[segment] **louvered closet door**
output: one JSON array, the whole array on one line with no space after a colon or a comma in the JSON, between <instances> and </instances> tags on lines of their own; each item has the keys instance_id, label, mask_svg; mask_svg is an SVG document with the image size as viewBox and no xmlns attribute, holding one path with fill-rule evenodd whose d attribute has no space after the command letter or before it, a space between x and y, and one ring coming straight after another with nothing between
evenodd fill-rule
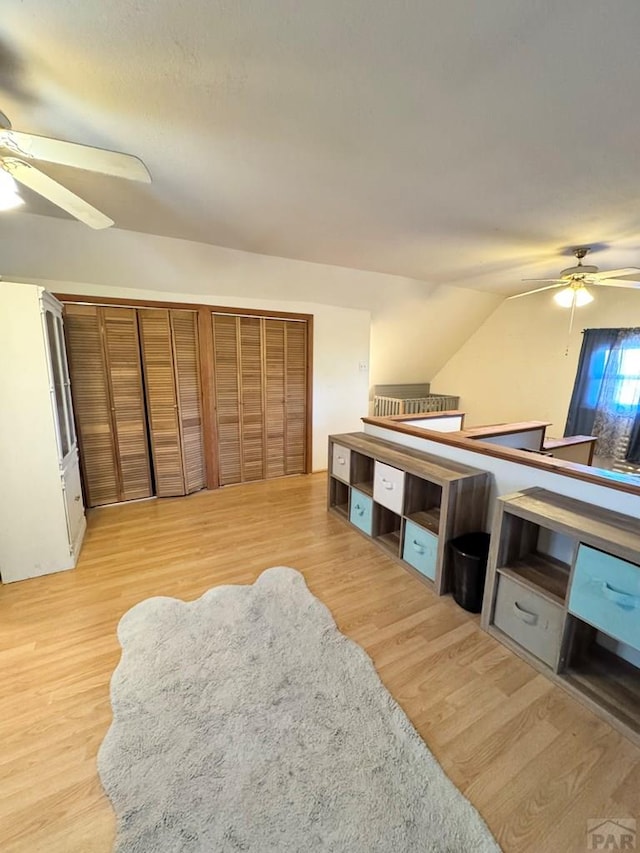
<instances>
[{"instance_id":1,"label":"louvered closet door","mask_svg":"<svg viewBox=\"0 0 640 853\"><path fill-rule=\"evenodd\" d=\"M152 496L147 443L145 405L143 397L136 312L132 309L74 305L67 305L65 310L67 340L72 390L87 504L93 506Z\"/></svg>"},{"instance_id":2,"label":"louvered closet door","mask_svg":"<svg viewBox=\"0 0 640 853\"><path fill-rule=\"evenodd\" d=\"M83 473L86 503L89 507L117 502L120 498L119 481L112 423L111 406L102 340L101 321L97 307L72 304L65 307L65 326L72 390L81 464Z\"/></svg>"},{"instance_id":3,"label":"louvered closet door","mask_svg":"<svg viewBox=\"0 0 640 853\"><path fill-rule=\"evenodd\" d=\"M99 308L102 316L107 372L109 380L117 459L120 477L120 501L149 497L153 494L151 481L146 426L146 418L141 370L136 310L125 308Z\"/></svg>"},{"instance_id":4,"label":"louvered closet door","mask_svg":"<svg viewBox=\"0 0 640 853\"><path fill-rule=\"evenodd\" d=\"M157 496L181 495L204 488L205 482L201 389L199 366L197 315L192 311L157 309L139 309L138 313L150 435Z\"/></svg>"},{"instance_id":5,"label":"louvered closet door","mask_svg":"<svg viewBox=\"0 0 640 853\"><path fill-rule=\"evenodd\" d=\"M240 430L239 351L239 339L238 318L230 315L214 315L212 317L213 322L216 411L218 439L219 477L220 485L242 482Z\"/></svg>"},{"instance_id":6,"label":"louvered closet door","mask_svg":"<svg viewBox=\"0 0 640 853\"><path fill-rule=\"evenodd\" d=\"M305 472L306 402L306 322L213 314L219 464L221 485Z\"/></svg>"},{"instance_id":7,"label":"louvered closet door","mask_svg":"<svg viewBox=\"0 0 640 853\"><path fill-rule=\"evenodd\" d=\"M285 377L286 393L285 397L286 417L285 474L304 473L306 465L306 410L307 344L307 323L287 321L285 325Z\"/></svg>"},{"instance_id":8,"label":"louvered closet door","mask_svg":"<svg viewBox=\"0 0 640 853\"><path fill-rule=\"evenodd\" d=\"M260 318L240 317L238 321L240 336L239 356L240 384L240 429L242 480L247 481L265 479L265 452L262 351L262 322Z\"/></svg>"},{"instance_id":9,"label":"louvered closet door","mask_svg":"<svg viewBox=\"0 0 640 853\"><path fill-rule=\"evenodd\" d=\"M155 480L156 494L161 497L185 494L185 488L174 365L172 334L169 311L165 309L139 309L138 314L141 348L144 371L148 419Z\"/></svg>"},{"instance_id":10,"label":"louvered closet door","mask_svg":"<svg viewBox=\"0 0 640 853\"><path fill-rule=\"evenodd\" d=\"M285 349L286 321L266 319L264 323L265 349L265 422L267 453L267 463L266 478L272 478L286 475L286 410Z\"/></svg>"},{"instance_id":11,"label":"louvered closet door","mask_svg":"<svg viewBox=\"0 0 640 853\"><path fill-rule=\"evenodd\" d=\"M172 310L170 314L172 330L174 354L174 361L183 463L184 486L187 494L205 488L205 469L202 412L202 391L200 369L197 315L192 311Z\"/></svg>"}]
</instances>

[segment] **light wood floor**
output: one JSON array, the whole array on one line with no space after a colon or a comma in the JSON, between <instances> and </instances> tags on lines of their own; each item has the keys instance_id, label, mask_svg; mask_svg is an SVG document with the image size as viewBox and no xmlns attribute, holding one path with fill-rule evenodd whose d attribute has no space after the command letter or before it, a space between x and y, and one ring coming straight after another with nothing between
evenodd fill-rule
<instances>
[{"instance_id":1,"label":"light wood floor","mask_svg":"<svg viewBox=\"0 0 640 853\"><path fill-rule=\"evenodd\" d=\"M115 630L122 613L145 597L164 594L192 600L217 583L250 583L269 565L291 565L304 573L310 589L330 607L341 630L362 645L372 657L380 675L452 779L481 812L506 852L557 853L586 850L586 819L640 817L640 750L482 631L477 618L460 610L450 598L440 599L369 542L325 511L325 475L315 475L201 493L190 497L123 505L91 511L87 536L77 570L0 587L0 850L59 853L111 850L115 821L96 774L95 755L110 722L109 678L120 657Z\"/></svg>"}]
</instances>

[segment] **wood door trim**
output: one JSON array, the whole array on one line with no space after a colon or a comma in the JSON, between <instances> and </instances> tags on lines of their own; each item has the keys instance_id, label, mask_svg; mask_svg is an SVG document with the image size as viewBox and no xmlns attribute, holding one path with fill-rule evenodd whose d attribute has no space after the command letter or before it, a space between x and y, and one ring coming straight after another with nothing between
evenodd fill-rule
<instances>
[{"instance_id":1,"label":"wood door trim","mask_svg":"<svg viewBox=\"0 0 640 853\"><path fill-rule=\"evenodd\" d=\"M278 311L273 311L265 309L248 309L197 303L178 302L157 300L103 297L59 293L54 295L61 303L79 303L111 307L122 307L161 308L198 311L203 309L212 313L227 314L260 318L265 317L290 320L309 321L313 315L294 312Z\"/></svg>"},{"instance_id":2,"label":"wood door trim","mask_svg":"<svg viewBox=\"0 0 640 853\"><path fill-rule=\"evenodd\" d=\"M266 346L266 318L262 317L260 320L260 329L259 333L260 339L261 388L262 426L262 480L267 479L268 473L268 447L267 424L267 369Z\"/></svg>"},{"instance_id":3,"label":"wood door trim","mask_svg":"<svg viewBox=\"0 0 640 853\"><path fill-rule=\"evenodd\" d=\"M289 475L288 464L289 434L289 394L288 371L288 327L285 322L283 325L283 378L284 394L283 417L284 471L285 475Z\"/></svg>"},{"instance_id":4,"label":"wood door trim","mask_svg":"<svg viewBox=\"0 0 640 853\"><path fill-rule=\"evenodd\" d=\"M313 403L313 342L314 320L313 315L309 315L306 325L306 344L307 348L306 357L306 408L305 417L306 421L305 428L305 450L304 471L308 474L312 473L312 425Z\"/></svg>"}]
</instances>

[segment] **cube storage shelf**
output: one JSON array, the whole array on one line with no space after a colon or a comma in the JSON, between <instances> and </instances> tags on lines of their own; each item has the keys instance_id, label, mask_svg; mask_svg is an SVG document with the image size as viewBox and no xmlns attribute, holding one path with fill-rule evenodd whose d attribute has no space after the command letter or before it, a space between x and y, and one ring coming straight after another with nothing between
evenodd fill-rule
<instances>
[{"instance_id":1,"label":"cube storage shelf","mask_svg":"<svg viewBox=\"0 0 640 853\"><path fill-rule=\"evenodd\" d=\"M640 527L639 520L535 487L499 499L493 525L481 624L483 628L595 710L632 739L640 743Z\"/></svg>"},{"instance_id":2,"label":"cube storage shelf","mask_svg":"<svg viewBox=\"0 0 640 853\"><path fill-rule=\"evenodd\" d=\"M328 509L348 522L361 533L369 537L385 551L441 595L450 591L452 575L449 540L462 534L484 529L490 481L488 473L359 433L329 436L329 450Z\"/></svg>"}]
</instances>

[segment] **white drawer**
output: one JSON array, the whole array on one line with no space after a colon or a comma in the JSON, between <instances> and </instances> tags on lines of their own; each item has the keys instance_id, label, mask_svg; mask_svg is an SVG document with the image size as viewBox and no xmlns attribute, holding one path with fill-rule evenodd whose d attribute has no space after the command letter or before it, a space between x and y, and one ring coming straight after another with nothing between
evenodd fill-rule
<instances>
[{"instance_id":1,"label":"white drawer","mask_svg":"<svg viewBox=\"0 0 640 853\"><path fill-rule=\"evenodd\" d=\"M373 491L374 501L386 507L399 515L402 514L404 492L405 472L391 466L376 461L374 468L374 487Z\"/></svg>"},{"instance_id":2,"label":"white drawer","mask_svg":"<svg viewBox=\"0 0 640 853\"><path fill-rule=\"evenodd\" d=\"M333 476L347 483L350 483L350 449L344 447L335 443L333 445L331 465L331 472Z\"/></svg>"}]
</instances>

